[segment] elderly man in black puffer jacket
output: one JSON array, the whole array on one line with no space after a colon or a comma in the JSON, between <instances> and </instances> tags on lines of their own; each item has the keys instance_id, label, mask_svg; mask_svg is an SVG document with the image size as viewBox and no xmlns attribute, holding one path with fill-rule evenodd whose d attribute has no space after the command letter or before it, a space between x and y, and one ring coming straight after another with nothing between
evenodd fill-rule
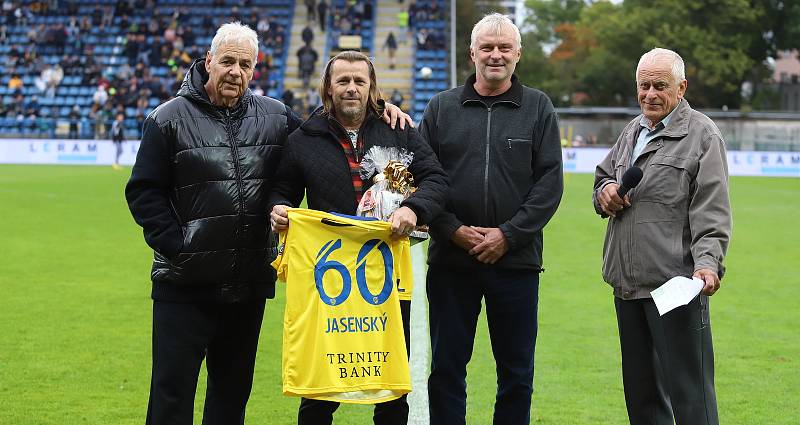
<instances>
[{"instance_id":1,"label":"elderly man in black puffer jacket","mask_svg":"<svg viewBox=\"0 0 800 425\"><path fill-rule=\"evenodd\" d=\"M197 60L191 66L176 97L155 109L145 120L140 148L125 192L134 220L143 228L145 240L155 253L152 270L153 326L153 368L147 424L192 424L195 388L203 358L207 358L208 380L203 424L242 424L252 383L257 344L266 299L274 296L275 275L268 265L267 195L287 136L300 125L300 119L279 101L252 94L247 85L252 77L258 50L257 33L237 22L220 26L205 60Z\"/></svg>"}]
</instances>

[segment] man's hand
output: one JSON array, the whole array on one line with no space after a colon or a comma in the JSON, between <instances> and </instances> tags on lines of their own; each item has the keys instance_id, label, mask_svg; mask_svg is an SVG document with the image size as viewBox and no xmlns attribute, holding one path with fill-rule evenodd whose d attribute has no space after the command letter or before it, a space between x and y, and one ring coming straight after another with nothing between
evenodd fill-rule
<instances>
[{"instance_id":1,"label":"man's hand","mask_svg":"<svg viewBox=\"0 0 800 425\"><path fill-rule=\"evenodd\" d=\"M616 213L631 205L628 195L625 195L624 199L619 197L617 193L618 191L619 185L615 183L611 183L603 187L603 188L598 196L598 202L604 213L612 217L616 217Z\"/></svg>"},{"instance_id":2,"label":"man's hand","mask_svg":"<svg viewBox=\"0 0 800 425\"><path fill-rule=\"evenodd\" d=\"M396 210L390 217L392 235L394 238L398 238L408 236L415 228L417 220L417 215L413 210L404 206Z\"/></svg>"},{"instance_id":3,"label":"man's hand","mask_svg":"<svg viewBox=\"0 0 800 425\"><path fill-rule=\"evenodd\" d=\"M462 225L451 235L451 241L458 246L468 252L474 248L477 245L484 241L484 236L471 227Z\"/></svg>"},{"instance_id":4,"label":"man's hand","mask_svg":"<svg viewBox=\"0 0 800 425\"><path fill-rule=\"evenodd\" d=\"M384 113L382 117L385 122L390 125L391 128L394 129L399 120L400 129L405 129L406 122L412 129L414 126L411 116L405 113L398 107L387 102L386 101L385 106Z\"/></svg>"},{"instance_id":5,"label":"man's hand","mask_svg":"<svg viewBox=\"0 0 800 425\"><path fill-rule=\"evenodd\" d=\"M286 231L289 225L288 218L288 207L285 205L275 205L272 210L270 214L270 223L272 231L276 233Z\"/></svg>"},{"instance_id":6,"label":"man's hand","mask_svg":"<svg viewBox=\"0 0 800 425\"><path fill-rule=\"evenodd\" d=\"M717 274L713 271L709 269L701 269L694 272L693 277L703 280L705 284L702 290L702 293L708 296L712 296L720 287L720 280Z\"/></svg>"},{"instance_id":7,"label":"man's hand","mask_svg":"<svg viewBox=\"0 0 800 425\"><path fill-rule=\"evenodd\" d=\"M504 254L508 252L508 243L502 231L498 228L486 228L474 226L472 228L484 237L484 241L472 248L468 254L475 256L476 260L488 264L495 264Z\"/></svg>"}]
</instances>

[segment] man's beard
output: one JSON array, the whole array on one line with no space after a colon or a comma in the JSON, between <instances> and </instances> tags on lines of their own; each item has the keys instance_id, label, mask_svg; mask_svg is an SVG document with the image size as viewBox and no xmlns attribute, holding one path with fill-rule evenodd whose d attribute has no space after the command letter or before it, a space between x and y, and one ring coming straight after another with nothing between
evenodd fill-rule
<instances>
[{"instance_id":1,"label":"man's beard","mask_svg":"<svg viewBox=\"0 0 800 425\"><path fill-rule=\"evenodd\" d=\"M344 101L340 104L339 113L343 117L351 121L356 121L363 117L366 108L362 105L356 106L344 106Z\"/></svg>"}]
</instances>

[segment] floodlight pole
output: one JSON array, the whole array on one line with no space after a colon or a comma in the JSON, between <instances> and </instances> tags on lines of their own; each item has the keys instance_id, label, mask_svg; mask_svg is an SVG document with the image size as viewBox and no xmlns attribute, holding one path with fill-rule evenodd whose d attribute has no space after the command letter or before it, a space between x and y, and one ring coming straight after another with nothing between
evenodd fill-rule
<instances>
[{"instance_id":1,"label":"floodlight pole","mask_svg":"<svg viewBox=\"0 0 800 425\"><path fill-rule=\"evenodd\" d=\"M455 87L458 85L456 69L456 0L450 0L450 69L451 87Z\"/></svg>"}]
</instances>

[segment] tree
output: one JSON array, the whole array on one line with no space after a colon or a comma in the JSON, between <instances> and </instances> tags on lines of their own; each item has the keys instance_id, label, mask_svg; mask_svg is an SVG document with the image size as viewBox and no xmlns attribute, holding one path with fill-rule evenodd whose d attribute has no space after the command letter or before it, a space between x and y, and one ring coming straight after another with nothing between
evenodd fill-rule
<instances>
[{"instance_id":1,"label":"tree","mask_svg":"<svg viewBox=\"0 0 800 425\"><path fill-rule=\"evenodd\" d=\"M776 57L777 50L785 50L800 49L800 2L789 0L754 0L754 6L763 10L760 35L763 42L760 51L755 53L765 52L768 57Z\"/></svg>"},{"instance_id":2,"label":"tree","mask_svg":"<svg viewBox=\"0 0 800 425\"><path fill-rule=\"evenodd\" d=\"M689 86L687 97L696 107L740 107L740 88L753 69L761 66L764 56L756 57L753 52L762 38L761 23L767 12L763 4L746 0L720 0L701 2L686 0L663 0L657 3L643 0L627 0L620 5L603 1L592 3L565 0L559 1L530 0L528 4L532 9L534 31L543 36L551 36L556 44L548 60L560 78L570 82L573 92L585 92L590 103L599 105L628 104L635 98L634 72L639 56L654 47L665 47L676 51L684 58Z\"/></svg>"},{"instance_id":3,"label":"tree","mask_svg":"<svg viewBox=\"0 0 800 425\"><path fill-rule=\"evenodd\" d=\"M459 0L456 9L456 64L458 84L462 84L468 76L475 72L473 64L470 57L470 48L471 32L474 25L488 13L498 10L498 0L483 2L481 6L476 6L475 0Z\"/></svg>"},{"instance_id":4,"label":"tree","mask_svg":"<svg viewBox=\"0 0 800 425\"><path fill-rule=\"evenodd\" d=\"M554 77L553 67L548 61L548 57L543 50L540 42L534 32L522 33L522 54L515 72L521 83L531 87L535 87L547 93L556 105L563 103L562 97L567 95L567 101L569 97L570 87L566 82Z\"/></svg>"},{"instance_id":5,"label":"tree","mask_svg":"<svg viewBox=\"0 0 800 425\"><path fill-rule=\"evenodd\" d=\"M526 5L530 13L527 23L530 28L530 32L534 33L541 42L547 44L557 43L560 40L556 33L556 28L560 25L567 23L573 23L577 22L585 5L585 0L527 0Z\"/></svg>"},{"instance_id":6,"label":"tree","mask_svg":"<svg viewBox=\"0 0 800 425\"><path fill-rule=\"evenodd\" d=\"M645 38L645 49L659 44L679 52L684 58L689 86L686 97L698 107L721 107L725 105L737 109L741 103L740 91L741 85L747 78L748 71L760 64L761 60L748 55L751 46L758 37L759 20L763 12L746 0L721 0L713 2L688 2L680 0L670 0L659 3L659 7L665 7L676 12L669 14L669 22L660 22L665 15L650 9L633 9L655 26Z\"/></svg>"},{"instance_id":7,"label":"tree","mask_svg":"<svg viewBox=\"0 0 800 425\"><path fill-rule=\"evenodd\" d=\"M577 21L584 4L582 0L528 0L527 4L529 16L522 28L523 50L521 59L516 70L516 74L522 83L542 90L547 93L556 106L569 105L577 82L571 69L575 62L573 48L569 42L574 41L574 27L573 22ZM548 52L553 50L557 50L548 57Z\"/></svg>"}]
</instances>

